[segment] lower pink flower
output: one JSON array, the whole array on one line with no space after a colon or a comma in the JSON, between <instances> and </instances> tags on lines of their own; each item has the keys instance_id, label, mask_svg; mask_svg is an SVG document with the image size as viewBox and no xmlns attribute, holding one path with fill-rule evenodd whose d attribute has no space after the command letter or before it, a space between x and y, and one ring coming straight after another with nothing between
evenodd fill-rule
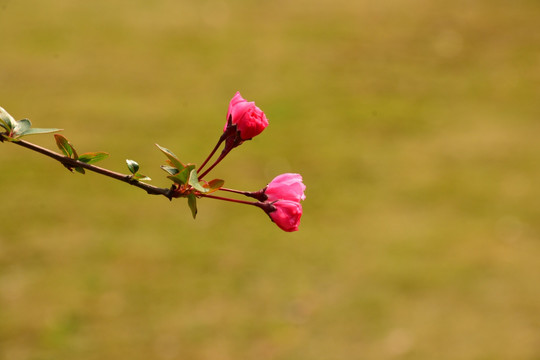
<instances>
[{"instance_id":1,"label":"lower pink flower","mask_svg":"<svg viewBox=\"0 0 540 360\"><path fill-rule=\"evenodd\" d=\"M297 231L299 225L303 210L301 205L297 202L288 200L279 200L271 205L276 209L268 213L271 219L283 230L289 232Z\"/></svg>"},{"instance_id":2,"label":"lower pink flower","mask_svg":"<svg viewBox=\"0 0 540 360\"><path fill-rule=\"evenodd\" d=\"M298 202L306 199L304 192L306 188L302 181L303 181L301 174L290 173L286 173L277 176L270 182L264 190L264 194L268 197L268 201L285 200L295 201Z\"/></svg>"}]
</instances>

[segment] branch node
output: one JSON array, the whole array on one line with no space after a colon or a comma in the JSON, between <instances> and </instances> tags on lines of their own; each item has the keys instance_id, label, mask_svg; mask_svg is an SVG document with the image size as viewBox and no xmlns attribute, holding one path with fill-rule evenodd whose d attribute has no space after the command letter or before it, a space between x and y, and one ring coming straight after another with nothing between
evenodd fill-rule
<instances>
[{"instance_id":1,"label":"branch node","mask_svg":"<svg viewBox=\"0 0 540 360\"><path fill-rule=\"evenodd\" d=\"M126 175L125 179L126 179L125 181L131 185L136 185L139 181L133 178L133 175Z\"/></svg>"},{"instance_id":2,"label":"branch node","mask_svg":"<svg viewBox=\"0 0 540 360\"><path fill-rule=\"evenodd\" d=\"M174 184L169 188L169 189L165 195L165 197L167 197L171 202L173 198L173 193L176 188Z\"/></svg>"}]
</instances>

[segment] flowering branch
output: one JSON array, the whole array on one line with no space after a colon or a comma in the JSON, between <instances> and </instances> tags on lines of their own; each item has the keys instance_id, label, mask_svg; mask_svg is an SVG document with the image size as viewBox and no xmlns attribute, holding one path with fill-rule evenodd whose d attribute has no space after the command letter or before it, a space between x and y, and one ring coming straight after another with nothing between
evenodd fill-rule
<instances>
[{"instance_id":1,"label":"flowering branch","mask_svg":"<svg viewBox=\"0 0 540 360\"><path fill-rule=\"evenodd\" d=\"M62 154L20 139L27 135L59 132L62 129L53 129L33 128L29 119L16 120L0 106L0 142L9 142L36 152L56 160L69 170L84 174L87 170L124 182L144 190L150 195L162 195L170 200L181 197L186 198L194 219L197 214L197 199L207 198L247 205L255 206L263 210L283 231L297 231L303 209L299 202L305 199L303 179L299 174L288 173L277 176L263 189L253 192L237 190L223 187L225 180L215 179L209 181L203 180L232 150L261 133L268 125L268 121L264 113L252 102L248 102L237 92L230 102L225 126L217 143L198 169L195 164L183 164L171 150L156 144L160 151L167 157L166 164L160 167L168 174L167 178L173 182L171 188L162 188L142 182L152 180L139 172L139 165L136 161L127 159L126 163L131 174L121 174L92 164L110 156L105 152L87 152L79 155L72 144L60 134L54 134L55 141ZM213 195L217 190L253 198L258 201L248 201ZM207 169L203 170L224 142L224 146L218 158Z\"/></svg>"}]
</instances>

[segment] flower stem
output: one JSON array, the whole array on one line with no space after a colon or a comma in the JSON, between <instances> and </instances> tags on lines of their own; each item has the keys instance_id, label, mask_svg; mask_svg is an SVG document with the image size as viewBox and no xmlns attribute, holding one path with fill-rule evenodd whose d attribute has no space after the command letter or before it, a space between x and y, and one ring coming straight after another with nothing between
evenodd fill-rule
<instances>
[{"instance_id":1,"label":"flower stem","mask_svg":"<svg viewBox=\"0 0 540 360\"><path fill-rule=\"evenodd\" d=\"M198 194L202 197L203 197L220 200L237 203L255 206L258 207L264 211L268 214L271 212L276 210L276 209L273 205L273 203L256 201L258 202L252 202L234 199L222 197L212 195Z\"/></svg>"},{"instance_id":2,"label":"flower stem","mask_svg":"<svg viewBox=\"0 0 540 360\"><path fill-rule=\"evenodd\" d=\"M213 155L221 143L221 142L225 141L225 145L220 155L216 161L205 171L199 175L199 181L207 174L217 165L221 162L226 155L234 148L240 145L243 141L240 136L237 130L237 126L232 124L229 118L228 124L225 130L221 136L218 143L210 155L214 156ZM206 165L207 160L202 164Z\"/></svg>"},{"instance_id":3,"label":"flower stem","mask_svg":"<svg viewBox=\"0 0 540 360\"><path fill-rule=\"evenodd\" d=\"M197 173L200 173L201 171L208 162L213 156L219 147L225 139L224 139L222 135L214 148L209 155L202 164L197 171Z\"/></svg>"},{"instance_id":4,"label":"flower stem","mask_svg":"<svg viewBox=\"0 0 540 360\"><path fill-rule=\"evenodd\" d=\"M200 181L206 174L207 174L217 165L219 164L232 149L233 148L229 148L225 147L220 155L214 163L204 172L198 177Z\"/></svg>"},{"instance_id":5,"label":"flower stem","mask_svg":"<svg viewBox=\"0 0 540 360\"><path fill-rule=\"evenodd\" d=\"M255 192L241 191L233 189L225 188L224 189L223 187L218 190L239 194L253 198L261 202L265 202L268 198L265 193L266 188Z\"/></svg>"},{"instance_id":6,"label":"flower stem","mask_svg":"<svg viewBox=\"0 0 540 360\"><path fill-rule=\"evenodd\" d=\"M246 191L243 191L232 189L222 187L218 189L221 191L224 191L234 193L243 195L248 196L249 196L250 193Z\"/></svg>"},{"instance_id":7,"label":"flower stem","mask_svg":"<svg viewBox=\"0 0 540 360\"><path fill-rule=\"evenodd\" d=\"M252 202L234 199L217 196L211 195L199 194L200 196L208 198L220 200L237 203L256 206L260 208L262 204L259 202Z\"/></svg>"}]
</instances>

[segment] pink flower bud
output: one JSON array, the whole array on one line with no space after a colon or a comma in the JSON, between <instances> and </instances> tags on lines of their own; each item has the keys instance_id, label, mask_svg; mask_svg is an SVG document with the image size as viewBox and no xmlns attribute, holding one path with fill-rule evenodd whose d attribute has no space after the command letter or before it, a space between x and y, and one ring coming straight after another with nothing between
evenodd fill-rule
<instances>
[{"instance_id":1,"label":"pink flower bud","mask_svg":"<svg viewBox=\"0 0 540 360\"><path fill-rule=\"evenodd\" d=\"M297 231L300 221L302 214L302 206L298 202L287 200L279 200L271 205L276 209L267 213L274 222L283 230L288 232Z\"/></svg>"},{"instance_id":2,"label":"pink flower bud","mask_svg":"<svg viewBox=\"0 0 540 360\"><path fill-rule=\"evenodd\" d=\"M302 181L303 181L301 174L290 173L286 173L277 176L270 182L264 191L264 193L267 197L268 201L287 200L298 202L306 199L304 192L306 188Z\"/></svg>"},{"instance_id":3,"label":"pink flower bud","mask_svg":"<svg viewBox=\"0 0 540 360\"><path fill-rule=\"evenodd\" d=\"M229 118L232 125L236 125L239 133L242 140L249 140L262 132L268 125L268 121L263 111L256 106L254 102L249 102L244 99L238 91L230 102L227 115L227 122L224 128L224 132L226 130L229 124Z\"/></svg>"}]
</instances>

